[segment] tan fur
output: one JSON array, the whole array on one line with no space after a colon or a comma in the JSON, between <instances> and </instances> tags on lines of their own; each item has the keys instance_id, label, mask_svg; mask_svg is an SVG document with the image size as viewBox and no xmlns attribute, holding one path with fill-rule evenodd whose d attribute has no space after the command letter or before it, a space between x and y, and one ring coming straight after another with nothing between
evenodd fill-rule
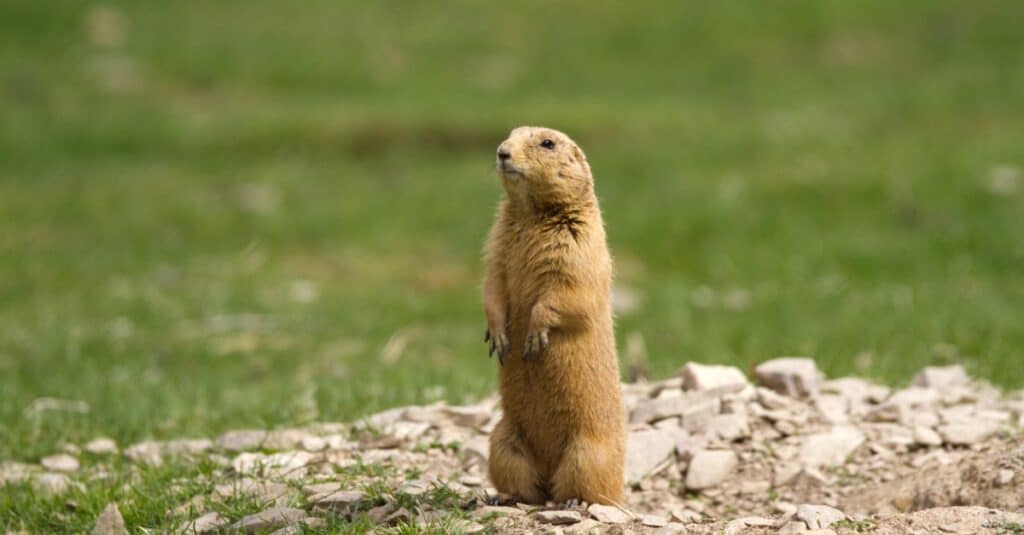
<instances>
[{"instance_id":1,"label":"tan fur","mask_svg":"<svg viewBox=\"0 0 1024 535\"><path fill-rule=\"evenodd\" d=\"M504 415L491 436L489 471L493 485L500 492L531 503L577 499L602 504L621 503L624 482L625 420L622 406L610 300L612 266L589 166L580 148L565 134L546 128L519 127L499 147L498 171L506 192L485 247L486 276L483 291L488 328L486 338L500 359L500 388ZM543 147L544 139L554 142L554 148Z\"/></svg>"}]
</instances>

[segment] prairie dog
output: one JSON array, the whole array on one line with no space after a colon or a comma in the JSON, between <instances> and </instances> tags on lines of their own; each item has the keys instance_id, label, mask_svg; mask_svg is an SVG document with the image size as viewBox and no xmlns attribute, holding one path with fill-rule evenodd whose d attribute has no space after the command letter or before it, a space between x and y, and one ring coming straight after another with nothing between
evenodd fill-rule
<instances>
[{"instance_id":1,"label":"prairie dog","mask_svg":"<svg viewBox=\"0 0 1024 535\"><path fill-rule=\"evenodd\" d=\"M489 475L497 491L528 503L584 501L605 504L621 503L624 483L625 423L610 301L612 266L590 168L582 149L564 133L543 127L517 127L498 147L496 165L505 193L485 246L486 276L483 289L489 351L498 355L503 416L490 439Z\"/></svg>"}]
</instances>

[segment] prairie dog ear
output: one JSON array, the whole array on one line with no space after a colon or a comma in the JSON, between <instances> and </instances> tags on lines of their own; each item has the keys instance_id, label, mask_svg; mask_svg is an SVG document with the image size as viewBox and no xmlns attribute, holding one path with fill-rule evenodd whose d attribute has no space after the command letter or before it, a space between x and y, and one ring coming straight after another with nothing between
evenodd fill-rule
<instances>
[{"instance_id":1,"label":"prairie dog ear","mask_svg":"<svg viewBox=\"0 0 1024 535\"><path fill-rule=\"evenodd\" d=\"M579 161L581 166L585 171L587 177L591 177L591 170L589 164L585 155L581 149L573 142L572 150L574 157Z\"/></svg>"}]
</instances>

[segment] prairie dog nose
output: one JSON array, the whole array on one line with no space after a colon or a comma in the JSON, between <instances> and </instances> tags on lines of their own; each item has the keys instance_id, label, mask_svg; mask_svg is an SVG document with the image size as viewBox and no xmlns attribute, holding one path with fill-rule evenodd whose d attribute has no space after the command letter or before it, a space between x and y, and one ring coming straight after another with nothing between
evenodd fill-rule
<instances>
[{"instance_id":1,"label":"prairie dog nose","mask_svg":"<svg viewBox=\"0 0 1024 535\"><path fill-rule=\"evenodd\" d=\"M501 161L505 161L511 158L511 154L506 149L500 148L498 151L497 156Z\"/></svg>"}]
</instances>

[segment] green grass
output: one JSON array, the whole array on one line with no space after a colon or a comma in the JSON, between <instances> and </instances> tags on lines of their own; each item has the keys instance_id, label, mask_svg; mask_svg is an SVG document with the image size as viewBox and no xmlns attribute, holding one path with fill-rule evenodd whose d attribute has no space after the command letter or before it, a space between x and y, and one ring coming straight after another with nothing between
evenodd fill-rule
<instances>
[{"instance_id":1,"label":"green grass","mask_svg":"<svg viewBox=\"0 0 1024 535\"><path fill-rule=\"evenodd\" d=\"M620 349L628 336L644 338L649 375L664 378L689 359L747 367L783 353L814 356L829 375L856 373L899 384L924 364L954 360L1004 387L1023 385L1024 290L1024 68L1024 5L1011 0L962 3L928 1L642 2L627 9L585 2L533 3L516 8L468 2L402 4L325 1L177 3L110 2L123 19L122 38L84 2L10 0L0 5L0 391L0 459L35 460L66 443L108 434L124 444L145 438L211 435L230 428L351 419L385 407L442 398L458 403L493 391L495 373L482 344L479 249L501 191L490 167L496 145L515 124L553 125L577 137L593 164L620 283L639 292L643 306L618 318ZM42 397L86 402L88 412L28 409Z\"/></svg>"}]
</instances>

